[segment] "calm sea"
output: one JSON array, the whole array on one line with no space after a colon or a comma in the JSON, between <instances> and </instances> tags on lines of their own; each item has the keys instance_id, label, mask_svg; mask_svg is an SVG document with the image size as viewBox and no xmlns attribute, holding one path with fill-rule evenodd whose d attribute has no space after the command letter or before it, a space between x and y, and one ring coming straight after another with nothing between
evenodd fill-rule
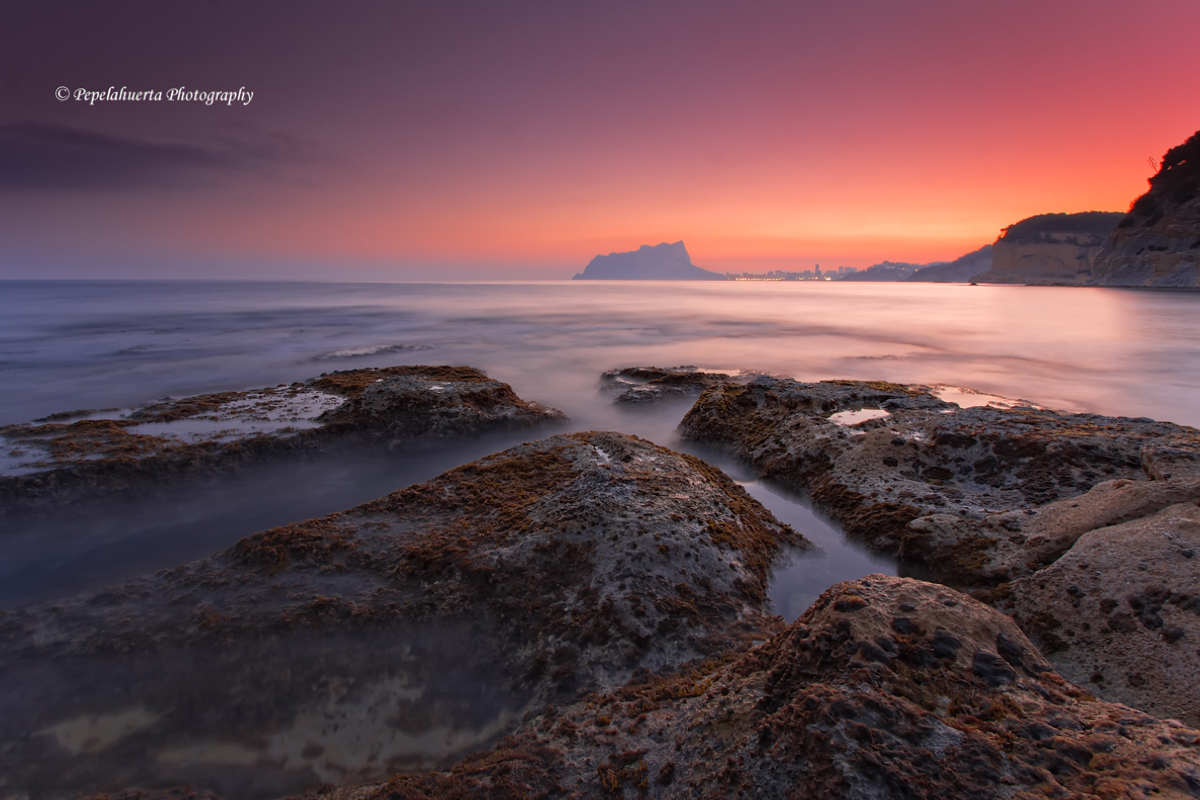
<instances>
[{"instance_id":1,"label":"calm sea","mask_svg":"<svg viewBox=\"0 0 1200 800\"><path fill-rule=\"evenodd\" d=\"M1066 410L1149 417L1200 426L1200 294L1104 289L848 283L568 282L512 284L353 284L182 282L0 282L0 425L74 409L125 407L168 396L254 388L303 379L331 370L399 364L466 364L511 384L522 397L560 408L572 418L567 430L612 429L678 447L674 430L687 404L633 412L615 407L598 382L603 370L634 364L756 370L808 380L854 378L962 386ZM502 437L440 449L273 468L226 485L184 486L151 501L70 509L20 521L0 535L0 608L101 586L208 554L255 530L349 507L516 442ZM898 566L854 548L796 499L751 482L754 495L825 548L826 556L800 561L777 581L776 602L789 618L832 582Z\"/></svg>"}]
</instances>

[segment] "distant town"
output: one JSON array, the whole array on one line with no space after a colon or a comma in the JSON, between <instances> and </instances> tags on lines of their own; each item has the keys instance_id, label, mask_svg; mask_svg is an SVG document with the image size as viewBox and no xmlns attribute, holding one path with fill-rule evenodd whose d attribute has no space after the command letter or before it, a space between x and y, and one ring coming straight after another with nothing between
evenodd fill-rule
<instances>
[{"instance_id":1,"label":"distant town","mask_svg":"<svg viewBox=\"0 0 1200 800\"><path fill-rule=\"evenodd\" d=\"M858 271L856 267L840 266L833 270L822 271L818 263L813 270L795 272L791 271L776 270L765 273L725 273L726 279L736 281L826 281L836 280Z\"/></svg>"}]
</instances>

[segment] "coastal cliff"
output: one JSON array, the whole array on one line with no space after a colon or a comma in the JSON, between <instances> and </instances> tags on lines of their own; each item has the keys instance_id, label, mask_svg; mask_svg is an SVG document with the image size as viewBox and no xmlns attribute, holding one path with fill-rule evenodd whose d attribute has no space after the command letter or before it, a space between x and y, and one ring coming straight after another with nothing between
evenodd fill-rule
<instances>
[{"instance_id":1,"label":"coastal cliff","mask_svg":"<svg viewBox=\"0 0 1200 800\"><path fill-rule=\"evenodd\" d=\"M904 280L908 282L930 282L965 283L974 280L976 276L991 268L993 245L989 244L947 263L931 264L918 270Z\"/></svg>"},{"instance_id":2,"label":"coastal cliff","mask_svg":"<svg viewBox=\"0 0 1200 800\"><path fill-rule=\"evenodd\" d=\"M1139 286L1169 288L1190 288L1200 286L1200 130L1182 144L1168 151L1164 156L1159 170L1149 181L1150 189L1134 201L1128 214L1121 220L1096 258L1091 284L1105 286Z\"/></svg>"},{"instance_id":3,"label":"coastal cliff","mask_svg":"<svg viewBox=\"0 0 1200 800\"><path fill-rule=\"evenodd\" d=\"M726 280L723 275L694 266L683 242L679 241L674 243L661 243L655 246L643 245L636 251L598 255L591 260L583 272L572 276L574 280Z\"/></svg>"},{"instance_id":4,"label":"coastal cliff","mask_svg":"<svg viewBox=\"0 0 1200 800\"><path fill-rule=\"evenodd\" d=\"M974 279L980 282L1055 285L1080 285L1091 278L1096 260L1109 234L1122 219L1121 213L1090 211L1076 214L1055 213L1032 216L1005 228L993 246L991 268Z\"/></svg>"}]
</instances>

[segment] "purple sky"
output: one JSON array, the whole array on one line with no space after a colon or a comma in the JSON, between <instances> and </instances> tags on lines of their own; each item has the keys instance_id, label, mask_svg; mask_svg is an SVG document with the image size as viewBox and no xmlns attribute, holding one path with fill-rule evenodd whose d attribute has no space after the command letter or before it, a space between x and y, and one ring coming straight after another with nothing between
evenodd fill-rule
<instances>
[{"instance_id":1,"label":"purple sky","mask_svg":"<svg viewBox=\"0 0 1200 800\"><path fill-rule=\"evenodd\" d=\"M949 259L993 240L1001 227L1033 213L1124 209L1145 187L1149 163L1200 127L1200 71L1195 64L1200 5L1192 0L967 3L864 0L837 4L781 2L98 3L6 2L0 21L0 277L245 277L391 280L568 277L596 254L683 238L698 265L721 270ZM58 101L58 89L252 90L250 104Z\"/></svg>"}]
</instances>

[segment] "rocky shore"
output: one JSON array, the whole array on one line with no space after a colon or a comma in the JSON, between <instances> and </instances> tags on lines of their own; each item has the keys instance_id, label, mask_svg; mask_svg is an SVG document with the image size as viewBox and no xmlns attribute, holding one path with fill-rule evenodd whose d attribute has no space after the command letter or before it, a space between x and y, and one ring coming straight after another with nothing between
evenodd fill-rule
<instances>
[{"instance_id":1,"label":"rocky shore","mask_svg":"<svg viewBox=\"0 0 1200 800\"><path fill-rule=\"evenodd\" d=\"M1200 793L1200 732L1117 704L1102 702L1060 677L1009 617L944 586L877 575L833 586L799 620L749 652L698 664L671 676L647 676L611 693L591 695L571 707L542 711L490 752L469 758L450 770L397 777L386 783L322 794L335 799L498 797L677 798L777 797L890 798L1002 797L1191 798Z\"/></svg>"},{"instance_id":2,"label":"rocky shore","mask_svg":"<svg viewBox=\"0 0 1200 800\"><path fill-rule=\"evenodd\" d=\"M498 430L531 430L537 426L566 420L562 412L520 399L509 386L469 367L432 366L403 366L328 373L306 381L253 391L225 392L162 401L131 409L82 410L56 414L30 423L0 427L0 508L8 510L48 503L62 504L96 492L133 491L182 476L233 470L250 461L287 454L292 457L339 445L378 444L388 446L475 435Z\"/></svg>"},{"instance_id":3,"label":"rocky shore","mask_svg":"<svg viewBox=\"0 0 1200 800\"><path fill-rule=\"evenodd\" d=\"M605 384L643 391L632 404L699 396L679 427L685 444L718 451L801 493L854 537L941 582L876 575L834 585L792 625L773 615L767 584L782 553L814 547L707 462L618 432L573 433L527 442L345 512L260 532L207 559L93 594L0 613L0 797L177 797L357 799L640 797L1033 798L1200 798L1200 715L1194 688L1200 664L1200 431L1154 420L1069 414L953 388L852 381L804 382L676 368L634 367L605 374ZM558 417L472 370L454 387L448 373L339 373L291 388L343 398L313 417L323 429L400 442L481 429L509 412L524 425ZM185 405L156 412L193 420L201 413ZM484 385L501 401L489 406L471 393Z\"/></svg>"},{"instance_id":4,"label":"rocky shore","mask_svg":"<svg viewBox=\"0 0 1200 800\"><path fill-rule=\"evenodd\" d=\"M736 377L730 373L706 372L694 366L681 366L665 368L645 366L609 370L602 374L602 383L606 388L619 392L613 402L617 404L631 406L658 404L665 401L694 400L706 389L728 382L744 383L755 377L756 373L740 374Z\"/></svg>"},{"instance_id":5,"label":"rocky shore","mask_svg":"<svg viewBox=\"0 0 1200 800\"><path fill-rule=\"evenodd\" d=\"M524 715L588 692L616 690L636 674L660 673L764 639L777 626L766 593L770 565L783 546L809 546L721 473L703 462L619 433L561 435L513 448L350 511L257 534L215 557L89 596L0 615L0 771L11 788L38 798L77 791L81 784L98 791L181 780L238 796L279 794L328 781L342 783L445 762L483 745Z\"/></svg>"},{"instance_id":6,"label":"rocky shore","mask_svg":"<svg viewBox=\"0 0 1200 800\"><path fill-rule=\"evenodd\" d=\"M763 377L743 386L727 384L704 393L681 423L681 433L690 443L716 448L754 467L760 474L805 494L848 533L880 551L893 553L945 584L968 590L1012 612L1063 673L1101 695L1200 726L1200 709L1191 690L1200 667L1200 560L1195 559L1200 492L1200 431L1154 420L1060 413L1027 405L958 407L929 387L847 381L808 383Z\"/></svg>"}]
</instances>

